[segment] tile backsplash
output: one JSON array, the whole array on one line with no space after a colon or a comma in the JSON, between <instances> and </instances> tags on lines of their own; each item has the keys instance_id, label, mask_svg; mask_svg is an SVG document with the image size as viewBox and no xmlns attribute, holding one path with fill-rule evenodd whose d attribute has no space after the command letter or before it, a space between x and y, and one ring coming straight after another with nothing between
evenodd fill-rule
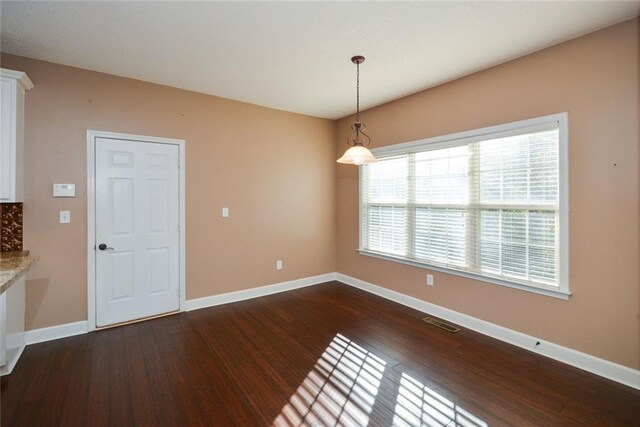
<instances>
[{"instance_id":1,"label":"tile backsplash","mask_svg":"<svg viewBox=\"0 0 640 427\"><path fill-rule=\"evenodd\" d=\"M1 229L0 237L1 241L0 252L21 251L23 250L23 203L0 203L0 231Z\"/></svg>"}]
</instances>

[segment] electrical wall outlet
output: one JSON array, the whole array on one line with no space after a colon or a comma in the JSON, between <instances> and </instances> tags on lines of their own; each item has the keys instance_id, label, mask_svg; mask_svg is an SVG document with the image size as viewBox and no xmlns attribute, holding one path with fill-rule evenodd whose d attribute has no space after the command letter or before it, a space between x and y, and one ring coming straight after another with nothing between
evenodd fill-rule
<instances>
[{"instance_id":1,"label":"electrical wall outlet","mask_svg":"<svg viewBox=\"0 0 640 427\"><path fill-rule=\"evenodd\" d=\"M282 270L283 266L283 261L281 260L277 260L276 265L276 269L278 270Z\"/></svg>"},{"instance_id":2,"label":"electrical wall outlet","mask_svg":"<svg viewBox=\"0 0 640 427\"><path fill-rule=\"evenodd\" d=\"M223 207L222 210L222 217L225 218L229 216L229 208L227 207Z\"/></svg>"},{"instance_id":3,"label":"electrical wall outlet","mask_svg":"<svg viewBox=\"0 0 640 427\"><path fill-rule=\"evenodd\" d=\"M62 224L67 224L71 222L71 215L70 211L59 211L59 223Z\"/></svg>"},{"instance_id":4,"label":"electrical wall outlet","mask_svg":"<svg viewBox=\"0 0 640 427\"><path fill-rule=\"evenodd\" d=\"M427 274L427 285L430 286L434 286L434 278L432 274Z\"/></svg>"}]
</instances>

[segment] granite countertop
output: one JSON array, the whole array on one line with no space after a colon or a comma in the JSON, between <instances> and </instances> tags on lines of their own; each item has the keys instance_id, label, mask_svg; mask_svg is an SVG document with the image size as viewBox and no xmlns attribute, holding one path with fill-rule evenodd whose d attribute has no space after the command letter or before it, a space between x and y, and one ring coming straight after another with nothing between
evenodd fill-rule
<instances>
[{"instance_id":1,"label":"granite countertop","mask_svg":"<svg viewBox=\"0 0 640 427\"><path fill-rule=\"evenodd\" d=\"M19 252L4 252L0 253L0 294L4 293L9 287L19 279L40 259L36 256L29 255L29 251L21 251Z\"/></svg>"}]
</instances>

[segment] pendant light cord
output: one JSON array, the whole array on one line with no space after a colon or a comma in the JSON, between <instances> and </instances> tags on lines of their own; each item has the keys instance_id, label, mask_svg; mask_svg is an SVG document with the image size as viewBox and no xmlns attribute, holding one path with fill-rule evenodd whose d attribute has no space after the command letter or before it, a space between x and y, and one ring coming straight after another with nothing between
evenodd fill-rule
<instances>
[{"instance_id":1,"label":"pendant light cord","mask_svg":"<svg viewBox=\"0 0 640 427\"><path fill-rule=\"evenodd\" d=\"M351 126L352 133L347 138L346 142L349 147L343 156L337 160L338 163L358 165L359 166L363 164L376 162L377 160L373 155L366 147L371 144L371 138L363 131L367 129L364 124L360 122L360 95L359 91L360 77L360 72L359 65L366 60L364 56L358 55L351 58L352 63L356 64L356 113L355 122Z\"/></svg>"},{"instance_id":2,"label":"pendant light cord","mask_svg":"<svg viewBox=\"0 0 640 427\"><path fill-rule=\"evenodd\" d=\"M357 69L357 110L356 121L359 122L360 122L359 102L359 67L360 63L358 62L356 63Z\"/></svg>"},{"instance_id":3,"label":"pendant light cord","mask_svg":"<svg viewBox=\"0 0 640 427\"><path fill-rule=\"evenodd\" d=\"M359 65L366 59L362 56L355 56L350 59L356 66L356 118L355 123L350 127L353 131L351 135L347 139L347 144L353 147L359 146L364 147L370 145L371 141L370 137L363 131L367 128L360 120L360 96L359 92L360 74Z\"/></svg>"}]
</instances>

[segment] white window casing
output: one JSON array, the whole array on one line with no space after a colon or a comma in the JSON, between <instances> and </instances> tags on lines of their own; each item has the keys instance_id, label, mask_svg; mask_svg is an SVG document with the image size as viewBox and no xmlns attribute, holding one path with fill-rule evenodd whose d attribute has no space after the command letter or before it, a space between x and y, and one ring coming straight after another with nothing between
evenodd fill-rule
<instances>
[{"instance_id":1,"label":"white window casing","mask_svg":"<svg viewBox=\"0 0 640 427\"><path fill-rule=\"evenodd\" d=\"M522 121L374 149L378 162L360 166L360 237L359 250L361 254L472 278L501 285L565 299L569 298L568 252L568 114L561 113Z\"/></svg>"}]
</instances>

